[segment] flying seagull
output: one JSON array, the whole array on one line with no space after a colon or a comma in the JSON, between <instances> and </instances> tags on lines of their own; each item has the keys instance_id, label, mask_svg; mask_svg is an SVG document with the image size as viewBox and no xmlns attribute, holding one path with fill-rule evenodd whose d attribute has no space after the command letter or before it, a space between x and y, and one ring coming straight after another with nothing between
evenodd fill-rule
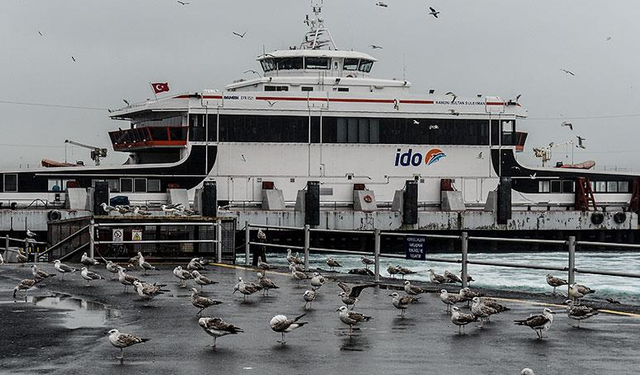
<instances>
[{"instance_id":1,"label":"flying seagull","mask_svg":"<svg viewBox=\"0 0 640 375\"><path fill-rule=\"evenodd\" d=\"M123 99L123 102L128 106L130 106L129 100L128 102L126 99ZM109 211L115 211L115 208L112 207L114 209ZM102 203L102 204L106 206L106 203ZM102 208L106 210L104 211L107 211L104 207ZM111 207L111 206L107 206L107 207Z\"/></svg>"},{"instance_id":2,"label":"flying seagull","mask_svg":"<svg viewBox=\"0 0 640 375\"><path fill-rule=\"evenodd\" d=\"M582 137L578 135L577 134L578 144L577 143L576 147L584 149L586 149L586 148L583 143L584 139L585 140L587 139Z\"/></svg>"},{"instance_id":3,"label":"flying seagull","mask_svg":"<svg viewBox=\"0 0 640 375\"><path fill-rule=\"evenodd\" d=\"M146 338L142 338L126 333L120 333L117 329L113 329L108 332L109 336L108 338L110 343L116 348L120 348L121 352L120 357L116 357L117 360L118 358L123 365L124 361L123 349L132 345L149 341L150 340Z\"/></svg>"},{"instance_id":4,"label":"flying seagull","mask_svg":"<svg viewBox=\"0 0 640 375\"><path fill-rule=\"evenodd\" d=\"M374 4L377 6L387 8L388 6L387 4L381 1L378 2Z\"/></svg>"},{"instance_id":5,"label":"flying seagull","mask_svg":"<svg viewBox=\"0 0 640 375\"><path fill-rule=\"evenodd\" d=\"M376 49L383 49L383 47L378 45L372 44L371 43L370 47L375 50Z\"/></svg>"},{"instance_id":6,"label":"flying seagull","mask_svg":"<svg viewBox=\"0 0 640 375\"><path fill-rule=\"evenodd\" d=\"M560 70L566 73L572 75L570 76L575 76L575 75L572 71L564 69L561 68Z\"/></svg>"},{"instance_id":7,"label":"flying seagull","mask_svg":"<svg viewBox=\"0 0 640 375\"><path fill-rule=\"evenodd\" d=\"M203 329L206 333L213 337L213 344L212 346L215 350L216 346L216 341L218 337L222 337L231 334L235 334L239 333L244 332L242 329L226 322L220 318L215 317L215 318L204 317L199 319L198 323Z\"/></svg>"},{"instance_id":8,"label":"flying seagull","mask_svg":"<svg viewBox=\"0 0 640 375\"><path fill-rule=\"evenodd\" d=\"M40 31L38 31L38 34L41 36L43 36L43 33Z\"/></svg>"},{"instance_id":9,"label":"flying seagull","mask_svg":"<svg viewBox=\"0 0 640 375\"><path fill-rule=\"evenodd\" d=\"M430 12L429 13L429 14L435 16L433 17L438 18L438 14L440 14L440 12L435 10L433 7L429 7Z\"/></svg>"},{"instance_id":10,"label":"flying seagull","mask_svg":"<svg viewBox=\"0 0 640 375\"><path fill-rule=\"evenodd\" d=\"M278 341L283 347L286 343L285 338L285 334L290 332L298 328L303 326L309 322L300 322L299 320L307 314L303 314L293 319L289 319L283 315L277 315L273 317L270 321L270 326L273 331L278 332L282 334L282 340Z\"/></svg>"},{"instance_id":11,"label":"flying seagull","mask_svg":"<svg viewBox=\"0 0 640 375\"><path fill-rule=\"evenodd\" d=\"M534 330L539 340L543 340L543 333L548 330L551 326L553 322L555 312L554 312L548 308L545 308L542 314L537 315L533 315L525 319L518 320L514 320L516 325L522 325L527 326Z\"/></svg>"},{"instance_id":12,"label":"flying seagull","mask_svg":"<svg viewBox=\"0 0 640 375\"><path fill-rule=\"evenodd\" d=\"M185 2L178 0L177 2L182 5L183 5L183 6L191 4L189 2Z\"/></svg>"},{"instance_id":13,"label":"flying seagull","mask_svg":"<svg viewBox=\"0 0 640 375\"><path fill-rule=\"evenodd\" d=\"M439 128L440 127L436 124L431 124L433 125L429 125L428 129L431 130L438 130Z\"/></svg>"},{"instance_id":14,"label":"flying seagull","mask_svg":"<svg viewBox=\"0 0 640 375\"><path fill-rule=\"evenodd\" d=\"M245 33L240 33L242 34L233 31L232 34L241 38L244 38L245 34L246 36L247 31L243 32Z\"/></svg>"},{"instance_id":15,"label":"flying seagull","mask_svg":"<svg viewBox=\"0 0 640 375\"><path fill-rule=\"evenodd\" d=\"M571 131L572 129L573 131L573 127L572 123L564 121L561 123L561 127L569 127Z\"/></svg>"},{"instance_id":16,"label":"flying seagull","mask_svg":"<svg viewBox=\"0 0 640 375\"><path fill-rule=\"evenodd\" d=\"M452 99L451 103L455 102L455 101L457 97L458 96L454 93L450 91L445 94L445 95L452 96L453 99Z\"/></svg>"},{"instance_id":17,"label":"flying seagull","mask_svg":"<svg viewBox=\"0 0 640 375\"><path fill-rule=\"evenodd\" d=\"M71 56L72 61L75 62L76 62L76 60L74 56Z\"/></svg>"},{"instance_id":18,"label":"flying seagull","mask_svg":"<svg viewBox=\"0 0 640 375\"><path fill-rule=\"evenodd\" d=\"M338 285L343 291L339 295L344 303L348 306L351 305L352 310L358 301L358 297L359 297L363 289L370 287L375 287L375 284L368 284L358 285L351 287L344 283L340 282L339 281Z\"/></svg>"}]
</instances>

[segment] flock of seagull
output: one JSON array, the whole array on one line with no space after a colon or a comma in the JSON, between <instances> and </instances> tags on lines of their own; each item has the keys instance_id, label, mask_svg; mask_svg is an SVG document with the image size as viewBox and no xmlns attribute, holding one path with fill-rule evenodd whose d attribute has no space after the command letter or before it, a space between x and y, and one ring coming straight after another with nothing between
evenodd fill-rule
<instances>
[{"instance_id":1,"label":"flock of seagull","mask_svg":"<svg viewBox=\"0 0 640 375\"><path fill-rule=\"evenodd\" d=\"M213 337L213 348L217 347L217 339L226 335L242 333L242 329L217 317L200 317L205 309L224 303L201 295L203 287L217 283L201 273L208 262L201 258L192 258L184 269L180 264L173 269L173 274L178 280L181 287L186 287L187 280L191 280L201 288L191 288L190 298L193 306L197 309L198 323L207 334ZM511 310L494 299L482 295L467 287L459 289L458 293L452 293L443 288L439 292L439 298L446 307L451 322L458 327L458 334L464 334L465 325L479 321L478 329L493 315ZM82 268L78 269L55 259L53 268L64 278L64 274L78 272L90 288L91 283L106 278L89 268L104 264L105 269L124 286L124 293L130 285L139 297L147 304L157 296L167 292L166 284L148 283L138 277L128 274L126 268L106 259L97 260L84 253L81 258ZM338 295L342 304L336 311L341 322L349 326L350 337L355 327L372 319L371 315L353 310L362 292L378 285L372 283L351 285L338 281L337 285L342 291ZM336 278L325 277L317 271L309 275L302 267L303 261L298 254L293 255L289 249L286 256L292 280L298 283L308 281L310 286L301 296L304 310L309 310L323 286ZM243 301L259 291L266 297L270 290L280 288L266 276L266 271L278 268L260 260L257 265L258 271L256 282L246 281L240 276L232 291L243 294ZM597 310L581 304L580 299L596 291L583 285L571 284L568 288L568 298L565 302L568 317L579 322L599 314ZM389 294L391 305L400 311L400 317L404 319L409 308L420 301L421 295L429 291L404 280L403 293L395 292ZM553 324L555 312L547 307L539 314L514 320L515 324L529 327L535 331L538 340L543 340L544 334ZM269 323L272 330L281 334L280 345L286 345L286 334L304 326L310 322L302 321L307 313L291 318L280 314L273 317ZM124 364L123 349L149 340L112 328L108 338L110 343L121 350L119 361ZM27 298L27 292L41 281L57 275L41 270L36 263L31 266L33 278L24 279L13 289L14 300L20 291L24 291L25 302ZM447 270L441 275L430 269L429 274L431 283L438 285L463 283L459 276ZM145 276L149 270L159 270L144 259L141 252L129 260L129 267L139 268ZM397 265L388 264L387 270L391 277L409 275L417 272ZM567 280L548 274L546 280L556 296L556 288L568 285ZM326 263L332 270L343 266L335 259L328 257ZM373 260L363 256L361 261L366 268L373 264ZM469 309L468 313L461 311L464 303ZM469 275L468 282L475 281ZM4 262L0 255L0 266Z\"/></svg>"}]
</instances>

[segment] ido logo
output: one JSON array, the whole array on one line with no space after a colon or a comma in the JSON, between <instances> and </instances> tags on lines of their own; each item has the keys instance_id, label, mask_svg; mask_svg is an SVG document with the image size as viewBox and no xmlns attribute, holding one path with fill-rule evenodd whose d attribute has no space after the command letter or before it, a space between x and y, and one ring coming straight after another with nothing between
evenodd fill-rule
<instances>
[{"instance_id":1,"label":"ido logo","mask_svg":"<svg viewBox=\"0 0 640 375\"><path fill-rule=\"evenodd\" d=\"M441 149L435 148L428 150L424 155L418 151L414 152L411 148L404 152L400 148L396 150L395 162L395 166L419 166L424 163L428 166L433 164L441 159L447 156Z\"/></svg>"}]
</instances>

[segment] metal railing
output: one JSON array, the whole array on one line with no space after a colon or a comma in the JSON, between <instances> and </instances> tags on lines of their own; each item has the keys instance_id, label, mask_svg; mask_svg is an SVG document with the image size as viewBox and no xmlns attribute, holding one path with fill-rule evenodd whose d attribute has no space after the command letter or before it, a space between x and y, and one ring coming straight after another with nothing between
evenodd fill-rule
<instances>
[{"instance_id":1,"label":"metal railing","mask_svg":"<svg viewBox=\"0 0 640 375\"><path fill-rule=\"evenodd\" d=\"M34 259L35 262L38 262L38 258L42 255L39 251L38 247L35 252L30 252L34 245L44 245L45 249L44 254L47 251L46 246L49 244L45 242L36 241L32 239L28 238L21 239L8 237L9 235L4 236L5 242L5 246L4 251L11 252L17 252L17 250L11 249L11 242L15 242L20 244L24 247L21 248L24 250L27 257L31 254L35 254Z\"/></svg>"},{"instance_id":2,"label":"metal railing","mask_svg":"<svg viewBox=\"0 0 640 375\"><path fill-rule=\"evenodd\" d=\"M168 244L191 243L210 243L216 245L216 254L217 262L222 262L222 222L220 219L210 222L164 222L160 223L156 222L135 222L97 223L92 218L89 225L89 235L90 239L89 246L89 256L94 258L95 249L95 245L108 244L115 244L119 245L132 244ZM124 227L126 226L134 226L138 227L149 226L189 226L194 227L198 226L215 228L215 238L202 240L192 239L168 240L170 239L142 240L109 240L97 240L95 234L96 228L107 227Z\"/></svg>"},{"instance_id":3,"label":"metal railing","mask_svg":"<svg viewBox=\"0 0 640 375\"><path fill-rule=\"evenodd\" d=\"M309 271L309 255L311 251L360 255L373 255L375 268L375 282L380 282L380 257L406 259L404 254L381 253L381 237L420 237L432 239L446 239L460 241L461 259L430 257L425 257L424 261L462 264L462 287L467 287L468 265L480 265L498 267L531 269L566 272L569 285L574 283L576 273L633 278L640 278L640 273L634 273L576 268L576 250L577 246L588 247L601 247L635 249L640 249L640 244L631 244L585 241L576 241L576 236L568 236L566 240L525 239L473 236L469 236L467 232L462 232L458 235L418 234L414 233L382 232L378 229L361 231L345 230L311 229L309 225L302 227L294 227L252 224L245 221L245 265L249 265L250 251L250 245L302 250L304 254L304 269ZM509 262L486 261L469 259L469 241L482 242L527 243L566 246L568 257L566 267L547 265L537 265ZM340 233L374 235L374 252L320 248L310 246L312 232L321 233ZM297 231L304 231L304 246L283 245L265 242L256 242L250 241L250 234L251 228Z\"/></svg>"}]
</instances>

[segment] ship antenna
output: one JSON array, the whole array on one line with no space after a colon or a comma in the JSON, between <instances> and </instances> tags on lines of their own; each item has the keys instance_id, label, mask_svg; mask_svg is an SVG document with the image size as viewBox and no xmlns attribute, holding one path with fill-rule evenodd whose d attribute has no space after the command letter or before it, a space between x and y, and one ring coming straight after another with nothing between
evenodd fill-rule
<instances>
[{"instance_id":1,"label":"ship antenna","mask_svg":"<svg viewBox=\"0 0 640 375\"><path fill-rule=\"evenodd\" d=\"M320 49L325 48L331 50L337 50L336 45L328 29L324 28L324 20L321 15L323 4L323 0L312 0L311 2L314 18L310 18L307 14L303 22L311 29L306 34L300 46L300 49Z\"/></svg>"}]
</instances>

